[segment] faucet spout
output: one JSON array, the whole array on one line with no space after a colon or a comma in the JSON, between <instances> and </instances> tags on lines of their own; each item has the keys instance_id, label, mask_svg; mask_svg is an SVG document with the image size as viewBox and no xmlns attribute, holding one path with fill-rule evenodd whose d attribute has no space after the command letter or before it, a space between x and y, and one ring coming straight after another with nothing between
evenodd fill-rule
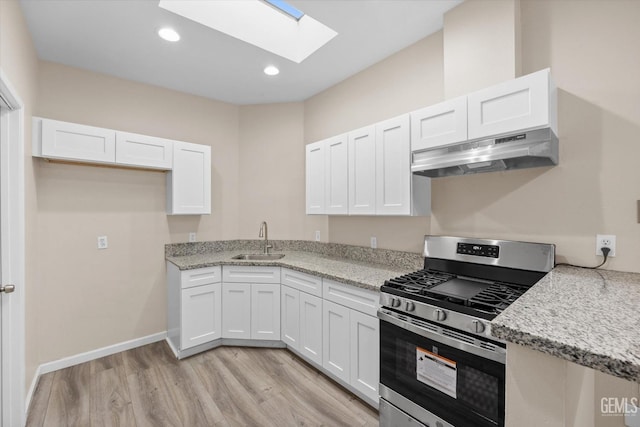
<instances>
[{"instance_id":1,"label":"faucet spout","mask_svg":"<svg viewBox=\"0 0 640 427\"><path fill-rule=\"evenodd\" d=\"M263 221L260 228L259 232L259 236L260 238L264 237L264 254L269 254L269 249L273 247L268 242L268 231L267 222Z\"/></svg>"}]
</instances>

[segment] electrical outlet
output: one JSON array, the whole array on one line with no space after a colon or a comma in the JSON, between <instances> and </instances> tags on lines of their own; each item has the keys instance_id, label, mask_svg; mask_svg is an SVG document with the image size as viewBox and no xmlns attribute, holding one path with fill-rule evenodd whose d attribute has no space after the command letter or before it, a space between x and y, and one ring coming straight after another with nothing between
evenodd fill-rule
<instances>
[{"instance_id":1,"label":"electrical outlet","mask_svg":"<svg viewBox=\"0 0 640 427\"><path fill-rule=\"evenodd\" d=\"M371 248L376 249L377 247L377 238L374 236L373 235L370 239L370 244Z\"/></svg>"},{"instance_id":2,"label":"electrical outlet","mask_svg":"<svg viewBox=\"0 0 640 427\"><path fill-rule=\"evenodd\" d=\"M616 257L616 235L596 235L596 255L603 256L601 248L606 247L610 249L610 254L609 252L608 257Z\"/></svg>"},{"instance_id":3,"label":"electrical outlet","mask_svg":"<svg viewBox=\"0 0 640 427\"><path fill-rule=\"evenodd\" d=\"M107 249L108 247L108 241L107 236L98 236L97 241L97 245L98 249Z\"/></svg>"},{"instance_id":4,"label":"electrical outlet","mask_svg":"<svg viewBox=\"0 0 640 427\"><path fill-rule=\"evenodd\" d=\"M315 241L320 241L320 231L318 230L316 231L315 232Z\"/></svg>"},{"instance_id":5,"label":"electrical outlet","mask_svg":"<svg viewBox=\"0 0 640 427\"><path fill-rule=\"evenodd\" d=\"M196 233L194 232L190 232L188 237L188 241L191 242L196 242Z\"/></svg>"}]
</instances>

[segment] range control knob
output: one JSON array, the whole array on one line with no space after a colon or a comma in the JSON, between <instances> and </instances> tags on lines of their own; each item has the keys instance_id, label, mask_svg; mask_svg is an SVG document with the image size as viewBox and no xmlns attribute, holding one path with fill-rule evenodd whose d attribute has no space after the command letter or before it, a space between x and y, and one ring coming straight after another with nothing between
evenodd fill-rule
<instances>
[{"instance_id":1,"label":"range control knob","mask_svg":"<svg viewBox=\"0 0 640 427\"><path fill-rule=\"evenodd\" d=\"M400 307L400 306L402 302L399 298L392 297L390 300L390 303L391 307L395 308Z\"/></svg>"},{"instance_id":2,"label":"range control knob","mask_svg":"<svg viewBox=\"0 0 640 427\"><path fill-rule=\"evenodd\" d=\"M433 316L434 320L439 321L444 321L447 317L447 312L441 309L436 309L435 311L434 309Z\"/></svg>"},{"instance_id":3,"label":"range control knob","mask_svg":"<svg viewBox=\"0 0 640 427\"><path fill-rule=\"evenodd\" d=\"M478 320L473 320L472 323L472 330L477 333L482 333L485 331L485 327L486 328L484 323Z\"/></svg>"},{"instance_id":4,"label":"range control knob","mask_svg":"<svg viewBox=\"0 0 640 427\"><path fill-rule=\"evenodd\" d=\"M407 312L411 312L415 310L415 305L414 303L410 301L406 301L405 304L405 311Z\"/></svg>"}]
</instances>

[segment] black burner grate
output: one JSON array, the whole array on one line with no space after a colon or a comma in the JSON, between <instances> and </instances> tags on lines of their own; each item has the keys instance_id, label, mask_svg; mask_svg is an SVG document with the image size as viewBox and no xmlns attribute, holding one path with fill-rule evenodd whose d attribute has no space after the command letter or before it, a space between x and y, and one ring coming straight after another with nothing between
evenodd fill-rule
<instances>
[{"instance_id":1,"label":"black burner grate","mask_svg":"<svg viewBox=\"0 0 640 427\"><path fill-rule=\"evenodd\" d=\"M469 303L479 309L499 313L505 309L518 298L526 292L529 288L526 286L496 282L476 295L469 300Z\"/></svg>"}]
</instances>

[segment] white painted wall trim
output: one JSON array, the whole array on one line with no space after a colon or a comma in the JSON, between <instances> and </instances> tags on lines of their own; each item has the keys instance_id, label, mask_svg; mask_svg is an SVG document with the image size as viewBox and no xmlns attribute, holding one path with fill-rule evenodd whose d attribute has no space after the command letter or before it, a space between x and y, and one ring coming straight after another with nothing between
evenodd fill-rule
<instances>
[{"instance_id":1,"label":"white painted wall trim","mask_svg":"<svg viewBox=\"0 0 640 427\"><path fill-rule=\"evenodd\" d=\"M2 175L0 191L2 192L2 222L1 220L3 248L7 249L2 254L2 280L7 284L15 284L16 290L6 298L2 297L2 332L3 340L2 356L3 381L2 388L3 410L1 424L5 426L23 426L25 409L24 393L25 389L25 186L24 165L25 161L24 150L24 103L4 72L0 68L0 92L13 109L2 115L2 137L8 142L2 146L1 166Z\"/></svg>"},{"instance_id":2,"label":"white painted wall trim","mask_svg":"<svg viewBox=\"0 0 640 427\"><path fill-rule=\"evenodd\" d=\"M37 369L28 392L26 404L27 411L41 375L56 371L100 358L153 343L161 341L166 339L167 335L166 331L123 342L82 353L42 364Z\"/></svg>"}]
</instances>

